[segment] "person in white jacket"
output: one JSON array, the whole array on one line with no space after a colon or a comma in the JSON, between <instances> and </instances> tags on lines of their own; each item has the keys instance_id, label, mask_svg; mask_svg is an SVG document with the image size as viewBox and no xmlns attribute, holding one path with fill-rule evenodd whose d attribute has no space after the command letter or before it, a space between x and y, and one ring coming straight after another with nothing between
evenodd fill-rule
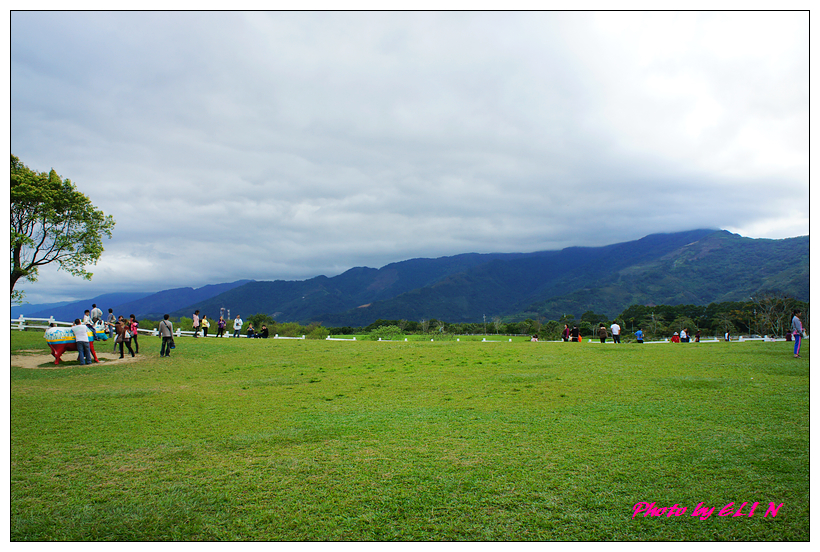
<instances>
[{"instance_id":1,"label":"person in white jacket","mask_svg":"<svg viewBox=\"0 0 820 552\"><path fill-rule=\"evenodd\" d=\"M243 324L243 320L241 319L239 315L237 315L234 321L234 333L233 337L239 337L240 335Z\"/></svg>"}]
</instances>

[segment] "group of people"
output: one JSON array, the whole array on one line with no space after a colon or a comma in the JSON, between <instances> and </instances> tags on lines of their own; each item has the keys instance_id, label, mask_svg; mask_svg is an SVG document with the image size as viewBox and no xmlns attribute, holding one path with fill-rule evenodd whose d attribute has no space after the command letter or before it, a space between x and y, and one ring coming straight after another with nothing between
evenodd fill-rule
<instances>
[{"instance_id":1,"label":"group of people","mask_svg":"<svg viewBox=\"0 0 820 552\"><path fill-rule=\"evenodd\" d=\"M82 319L75 319L74 324L70 329L74 334L78 352L78 361L79 365L91 364L93 358L91 353L90 342L97 339L96 335L97 331L104 331L108 333L109 339L114 338L114 353L119 348L120 358L124 358L124 348L127 348L132 357L139 353L138 334L139 323L133 313L127 320L122 316L116 317L113 313L113 309L109 309L109 314L106 320L103 320L103 313L94 303L91 310L85 310ZM92 334L89 340L89 329Z\"/></svg>"},{"instance_id":2,"label":"group of people","mask_svg":"<svg viewBox=\"0 0 820 552\"><path fill-rule=\"evenodd\" d=\"M613 343L620 344L621 329L619 325L613 322L608 331L604 323L600 323L597 333L601 343L605 343L611 332ZM564 342L581 342L582 340L579 327L574 325L571 329L565 324L562 334L562 338ZM642 342L643 336L639 329L640 336L638 336L639 342Z\"/></svg>"},{"instance_id":3,"label":"group of people","mask_svg":"<svg viewBox=\"0 0 820 552\"><path fill-rule=\"evenodd\" d=\"M619 324L613 322L608 330L604 323L600 323L597 333L601 343L605 343L610 334L614 344L621 344L621 334L622 330ZM563 341L581 342L582 340L578 326L575 326L571 329L565 324L562 334ZM690 342L690 333L688 328L683 328L680 333L676 332L673 335L671 341L676 343L679 342ZM636 338L636 343L643 343L645 334L640 327L634 334ZM700 342L700 329L694 334L695 342Z\"/></svg>"},{"instance_id":4,"label":"group of people","mask_svg":"<svg viewBox=\"0 0 820 552\"><path fill-rule=\"evenodd\" d=\"M701 333L698 329L694 336L691 336L691 333L688 328L683 328L680 333L674 332L670 342L677 343L686 343L690 342L692 337L694 337L695 342L700 342Z\"/></svg>"},{"instance_id":5,"label":"group of people","mask_svg":"<svg viewBox=\"0 0 820 552\"><path fill-rule=\"evenodd\" d=\"M138 333L139 323L133 313L127 321L123 316L116 317L110 307L107 320L103 321L103 313L94 303L91 310L85 310L82 320L76 318L71 329L74 334L78 352L78 361L80 365L91 364L92 360L88 329L94 337L98 329L106 329L110 339L116 335L114 342L114 352L119 348L120 358L124 358L124 348L127 348L132 357L139 353ZM160 357L168 357L175 346L173 338L173 323L169 321L170 316L166 313L159 325L159 333L162 340ZM789 336L794 338L794 357L798 359L804 331L800 317L803 312L795 310L793 314ZM614 321L608 329L602 322L597 331L601 343L605 343L611 333L614 344L620 344L621 327ZM203 337L207 337L210 324L205 315L199 317L200 310L196 310L193 315L194 338L199 337L199 330L203 331ZM572 328L565 324L562 334L563 342L581 342L580 330L577 325ZM260 333L255 331L251 322L245 335L249 338L269 338L269 329L263 324ZM680 333L675 332L670 340L674 343L689 342L691 333L688 328L683 328ZM233 337L240 337L244 323L238 314L233 323ZM227 323L221 315L217 323L217 337L223 337ZM635 333L637 343L643 343L644 333L640 327ZM698 329L694 336L695 342L700 342L701 333ZM532 336L531 341L538 341L537 336ZM726 337L727 342L729 338L728 331Z\"/></svg>"},{"instance_id":6,"label":"group of people","mask_svg":"<svg viewBox=\"0 0 820 552\"><path fill-rule=\"evenodd\" d=\"M787 334L787 340L794 339L794 358L800 358L800 351L802 339L805 335L801 319L802 312L798 310L794 310L790 330ZM610 331L614 343L619 344L620 340L621 328L617 323L613 323L608 331L605 325L601 323L597 332L601 343L605 343ZM700 342L701 334L699 328L693 336L688 328L684 328L679 332L674 332L670 342L675 343L689 343L693 337L695 342ZM578 326L575 326L571 329L565 324L562 334L563 341L581 342L580 332ZM640 327L635 333L637 343L644 343L644 333ZM725 335L725 340L729 341L730 337L727 331ZM531 341L537 341L536 335Z\"/></svg>"},{"instance_id":7,"label":"group of people","mask_svg":"<svg viewBox=\"0 0 820 552\"><path fill-rule=\"evenodd\" d=\"M199 331L202 330L203 337L207 337L210 324L206 315L199 316L200 311L196 310L192 316L194 337L199 337ZM249 323L246 333L247 338L269 338L269 331L266 325L262 325L260 332L256 332L252 323ZM237 338L241 336L243 326L244 322L239 315L237 315L233 322L233 337ZM221 315L217 323L217 332L216 337L224 337L227 323Z\"/></svg>"}]
</instances>

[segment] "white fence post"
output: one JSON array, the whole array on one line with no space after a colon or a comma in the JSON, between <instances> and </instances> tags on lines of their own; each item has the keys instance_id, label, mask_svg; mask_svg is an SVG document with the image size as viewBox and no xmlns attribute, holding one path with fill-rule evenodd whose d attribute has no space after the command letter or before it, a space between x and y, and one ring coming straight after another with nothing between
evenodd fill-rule
<instances>
[{"instance_id":1,"label":"white fence post","mask_svg":"<svg viewBox=\"0 0 820 552\"><path fill-rule=\"evenodd\" d=\"M23 332L25 324L25 320L24 315L21 314L19 317L18 324L18 330Z\"/></svg>"}]
</instances>

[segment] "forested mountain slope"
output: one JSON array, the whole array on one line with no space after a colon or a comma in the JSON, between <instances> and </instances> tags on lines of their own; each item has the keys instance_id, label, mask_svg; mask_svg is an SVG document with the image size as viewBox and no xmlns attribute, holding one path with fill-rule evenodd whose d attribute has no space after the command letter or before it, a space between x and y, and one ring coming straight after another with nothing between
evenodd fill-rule
<instances>
[{"instance_id":1,"label":"forested mountain slope","mask_svg":"<svg viewBox=\"0 0 820 552\"><path fill-rule=\"evenodd\" d=\"M745 238L725 231L704 229L685 232L650 235L638 240L599 247L572 247L561 250L529 253L465 254L433 259L419 258L389 264L381 268L356 267L334 277L320 276L302 281L240 281L201 287L171 289L152 294L112 294L72 304L48 305L44 315L74 319L95 301L105 312L112 305L117 314L136 314L138 318L159 319L163 314L190 317L195 309L212 318L218 317L222 307L245 318L256 313L268 314L279 322L321 323L326 326L365 326L377 320L428 320L433 318L451 323L480 321L500 317L509 321L527 319L556 320L565 314L579 315L589 310L612 317L634 304L705 305L714 302L743 301L756 294L771 291L809 301L809 236L778 240Z\"/></svg>"},{"instance_id":2,"label":"forested mountain slope","mask_svg":"<svg viewBox=\"0 0 820 552\"><path fill-rule=\"evenodd\" d=\"M360 267L331 278L321 276L303 281L250 282L210 299L172 313L177 316L189 316L194 307L211 316L218 315L220 307L230 308L232 315L269 314L278 321L319 322L327 326L364 326L378 319L437 319L452 322L480 321L485 317L558 319L564 314L579 315L589 309L612 317L632 304L702 304L743 299L762 291L778 291L808 301L809 284L809 236L782 240L748 239L725 231L696 230L687 232L651 235L639 240L595 248L570 247L559 251L510 254L467 254L435 259L413 259L376 269Z\"/></svg>"}]
</instances>

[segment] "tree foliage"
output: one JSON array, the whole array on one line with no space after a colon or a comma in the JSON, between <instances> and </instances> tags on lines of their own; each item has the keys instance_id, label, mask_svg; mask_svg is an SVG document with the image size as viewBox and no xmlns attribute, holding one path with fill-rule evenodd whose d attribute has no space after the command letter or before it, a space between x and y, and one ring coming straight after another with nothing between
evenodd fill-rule
<instances>
[{"instance_id":1,"label":"tree foliage","mask_svg":"<svg viewBox=\"0 0 820 552\"><path fill-rule=\"evenodd\" d=\"M87 271L86 267L97 262L103 252L102 239L105 235L110 239L115 222L111 216L107 216L99 209L67 179L63 180L53 169L49 173L32 171L15 156L11 155L10 203L11 301L22 302L23 292L15 287L19 280L36 281L39 267L55 262L61 270L90 280L93 274Z\"/></svg>"},{"instance_id":2,"label":"tree foliage","mask_svg":"<svg viewBox=\"0 0 820 552\"><path fill-rule=\"evenodd\" d=\"M376 341L380 339L385 340L398 340L404 337L404 332L397 325L389 325L385 326L380 326L372 330L369 335L369 339Z\"/></svg>"}]
</instances>

